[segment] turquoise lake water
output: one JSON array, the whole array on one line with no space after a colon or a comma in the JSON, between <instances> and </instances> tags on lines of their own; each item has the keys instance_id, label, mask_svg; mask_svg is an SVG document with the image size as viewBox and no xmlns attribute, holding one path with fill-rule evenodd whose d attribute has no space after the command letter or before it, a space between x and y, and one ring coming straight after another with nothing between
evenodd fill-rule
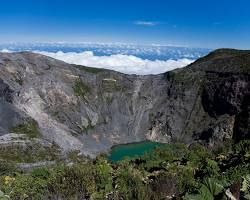
<instances>
[{"instance_id":1,"label":"turquoise lake water","mask_svg":"<svg viewBox=\"0 0 250 200\"><path fill-rule=\"evenodd\" d=\"M111 151L111 153L108 157L108 159L114 162L120 161L127 157L131 158L132 159L143 155L152 151L156 148L167 144L156 143L158 142L145 141L145 142L134 143L118 145L113 147Z\"/></svg>"}]
</instances>

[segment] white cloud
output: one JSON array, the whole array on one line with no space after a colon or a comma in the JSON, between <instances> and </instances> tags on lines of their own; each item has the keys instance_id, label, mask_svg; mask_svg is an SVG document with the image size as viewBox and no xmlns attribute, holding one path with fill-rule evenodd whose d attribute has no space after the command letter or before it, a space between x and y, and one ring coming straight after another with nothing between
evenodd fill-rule
<instances>
[{"instance_id":1,"label":"white cloud","mask_svg":"<svg viewBox=\"0 0 250 200\"><path fill-rule=\"evenodd\" d=\"M0 52L3 53L11 53L13 52L7 49L2 49Z\"/></svg>"},{"instance_id":2,"label":"white cloud","mask_svg":"<svg viewBox=\"0 0 250 200\"><path fill-rule=\"evenodd\" d=\"M134 22L136 25L149 26L155 26L159 24L158 22L148 21L136 21Z\"/></svg>"},{"instance_id":3,"label":"white cloud","mask_svg":"<svg viewBox=\"0 0 250 200\"><path fill-rule=\"evenodd\" d=\"M142 59L138 57L130 55L124 55L118 54L107 56L97 56L91 51L86 51L79 53L71 52L65 53L61 51L57 52L57 53L41 51L36 52L48 56L64 61L71 64L75 64L87 66L92 67L109 69L129 74L136 74L140 75L151 74L157 74L161 73L186 66L195 60L185 59L187 58L175 60L171 59L163 61L164 60L157 60L153 61L146 59Z\"/></svg>"}]
</instances>

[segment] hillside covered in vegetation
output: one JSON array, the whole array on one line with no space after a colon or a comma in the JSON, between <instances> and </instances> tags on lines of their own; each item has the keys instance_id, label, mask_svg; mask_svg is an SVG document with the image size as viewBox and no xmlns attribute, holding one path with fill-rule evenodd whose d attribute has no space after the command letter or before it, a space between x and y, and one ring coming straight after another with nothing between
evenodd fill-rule
<instances>
[{"instance_id":1,"label":"hillside covered in vegetation","mask_svg":"<svg viewBox=\"0 0 250 200\"><path fill-rule=\"evenodd\" d=\"M212 149L208 149L201 145L197 144L188 147L182 144L173 144L158 148L152 153L130 160L129 158L116 163L112 163L103 156L90 160L77 154L77 152L71 152L66 164L63 160L59 160L53 166L28 170L22 170L17 168L13 162L1 160L0 164L1 182L0 186L1 190L0 197L1 200L6 200L10 199L14 200L63 199L68 200L89 199L140 200L181 199L190 200L234 199L250 199L250 140L244 140L237 143L218 146Z\"/></svg>"}]
</instances>

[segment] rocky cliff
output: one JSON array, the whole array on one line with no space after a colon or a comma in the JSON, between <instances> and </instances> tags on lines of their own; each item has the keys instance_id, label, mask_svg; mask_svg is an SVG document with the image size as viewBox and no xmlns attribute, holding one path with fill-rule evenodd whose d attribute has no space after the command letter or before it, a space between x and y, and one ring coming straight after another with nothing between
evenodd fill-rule
<instances>
[{"instance_id":1,"label":"rocky cliff","mask_svg":"<svg viewBox=\"0 0 250 200\"><path fill-rule=\"evenodd\" d=\"M127 75L112 71L68 64L42 55L27 52L17 53L0 53L0 144L6 142L7 138L9 143L34 140L49 143L56 143L63 151L79 150L87 155L94 156L100 153L108 151L113 145L117 144L148 140L163 142L183 142L188 143L199 142L210 145L233 139L237 140L250 137L250 51L244 51L228 49L220 49L184 68L162 74L145 76ZM38 134L26 134L34 132Z\"/></svg>"}]
</instances>

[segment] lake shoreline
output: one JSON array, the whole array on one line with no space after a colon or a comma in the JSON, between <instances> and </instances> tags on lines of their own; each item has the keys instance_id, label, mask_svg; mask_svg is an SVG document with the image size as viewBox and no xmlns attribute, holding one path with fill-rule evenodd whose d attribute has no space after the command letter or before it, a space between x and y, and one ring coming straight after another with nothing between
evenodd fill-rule
<instances>
[{"instance_id":1,"label":"lake shoreline","mask_svg":"<svg viewBox=\"0 0 250 200\"><path fill-rule=\"evenodd\" d=\"M166 143L162 143L150 141L148 140L143 140L145 141L129 143L123 144L113 145L107 156L108 160L115 162L120 161L127 157L131 158L131 159L142 156L146 153L147 153L154 150L156 148L161 146L166 145Z\"/></svg>"}]
</instances>

